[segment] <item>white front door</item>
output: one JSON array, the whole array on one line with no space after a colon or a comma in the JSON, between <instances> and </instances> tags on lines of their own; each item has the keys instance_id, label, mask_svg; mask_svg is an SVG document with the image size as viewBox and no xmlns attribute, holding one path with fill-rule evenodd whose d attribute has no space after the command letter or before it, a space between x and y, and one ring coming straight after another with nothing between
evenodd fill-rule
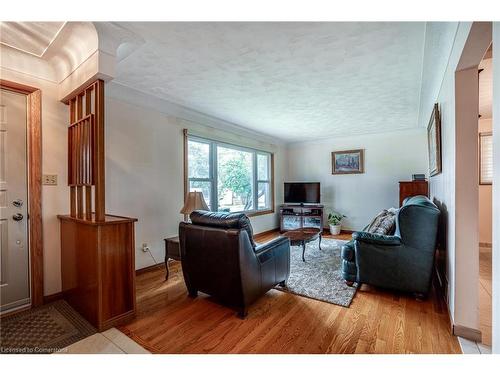
<instances>
[{"instance_id":1,"label":"white front door","mask_svg":"<svg viewBox=\"0 0 500 375\"><path fill-rule=\"evenodd\" d=\"M27 210L28 202L27 175L27 99L25 95L1 89L0 94L0 247L0 311L3 312L30 303L29 260L28 227L28 214Z\"/></svg>"}]
</instances>

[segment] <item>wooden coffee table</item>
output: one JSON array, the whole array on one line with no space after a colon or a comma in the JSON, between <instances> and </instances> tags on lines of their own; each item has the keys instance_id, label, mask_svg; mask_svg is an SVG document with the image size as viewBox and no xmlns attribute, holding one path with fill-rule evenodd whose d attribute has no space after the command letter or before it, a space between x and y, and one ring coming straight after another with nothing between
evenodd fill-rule
<instances>
[{"instance_id":1,"label":"wooden coffee table","mask_svg":"<svg viewBox=\"0 0 500 375\"><path fill-rule=\"evenodd\" d=\"M285 232L282 236L289 238L291 245L301 245L303 249L302 255L302 259L305 263L305 252L306 244L319 238L319 247L321 250L321 245L322 233L319 228L307 227L303 227L305 228L301 228Z\"/></svg>"}]
</instances>

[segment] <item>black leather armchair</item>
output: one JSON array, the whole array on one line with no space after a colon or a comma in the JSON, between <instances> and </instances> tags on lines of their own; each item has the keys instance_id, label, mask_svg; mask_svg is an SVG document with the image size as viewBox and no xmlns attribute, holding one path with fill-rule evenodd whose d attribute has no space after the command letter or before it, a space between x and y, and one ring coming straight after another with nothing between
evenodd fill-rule
<instances>
[{"instance_id":1,"label":"black leather armchair","mask_svg":"<svg viewBox=\"0 0 500 375\"><path fill-rule=\"evenodd\" d=\"M210 295L222 303L237 308L241 317L245 317L248 311L248 307L261 296L278 284L285 285L290 271L290 243L287 238L281 237L267 243L258 245L253 241L253 234L250 222L245 214L237 214L217 213L205 211L195 211L190 215L191 223L180 223L179 230L181 259L184 278L190 296L195 297L199 291Z\"/></svg>"}]
</instances>

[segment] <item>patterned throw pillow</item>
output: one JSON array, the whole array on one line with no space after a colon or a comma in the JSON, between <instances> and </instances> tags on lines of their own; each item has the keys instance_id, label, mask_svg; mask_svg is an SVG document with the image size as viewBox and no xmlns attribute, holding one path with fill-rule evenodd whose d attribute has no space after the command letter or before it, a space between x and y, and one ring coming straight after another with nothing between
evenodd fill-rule
<instances>
[{"instance_id":1,"label":"patterned throw pillow","mask_svg":"<svg viewBox=\"0 0 500 375\"><path fill-rule=\"evenodd\" d=\"M387 235L392 235L395 230L395 222L397 210L393 209L384 210L377 215L372 221L366 230L367 232L376 234Z\"/></svg>"}]
</instances>

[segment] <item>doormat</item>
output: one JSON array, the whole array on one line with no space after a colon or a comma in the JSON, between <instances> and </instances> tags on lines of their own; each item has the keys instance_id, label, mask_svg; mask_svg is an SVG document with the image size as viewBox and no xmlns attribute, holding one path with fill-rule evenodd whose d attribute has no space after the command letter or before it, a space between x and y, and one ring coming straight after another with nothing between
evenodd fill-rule
<instances>
[{"instance_id":1,"label":"doormat","mask_svg":"<svg viewBox=\"0 0 500 375\"><path fill-rule=\"evenodd\" d=\"M59 300L49 304L8 316L4 318L0 319L0 354L39 354L57 352L65 347L97 332L95 328L76 312L68 303L63 300Z\"/></svg>"}]
</instances>

